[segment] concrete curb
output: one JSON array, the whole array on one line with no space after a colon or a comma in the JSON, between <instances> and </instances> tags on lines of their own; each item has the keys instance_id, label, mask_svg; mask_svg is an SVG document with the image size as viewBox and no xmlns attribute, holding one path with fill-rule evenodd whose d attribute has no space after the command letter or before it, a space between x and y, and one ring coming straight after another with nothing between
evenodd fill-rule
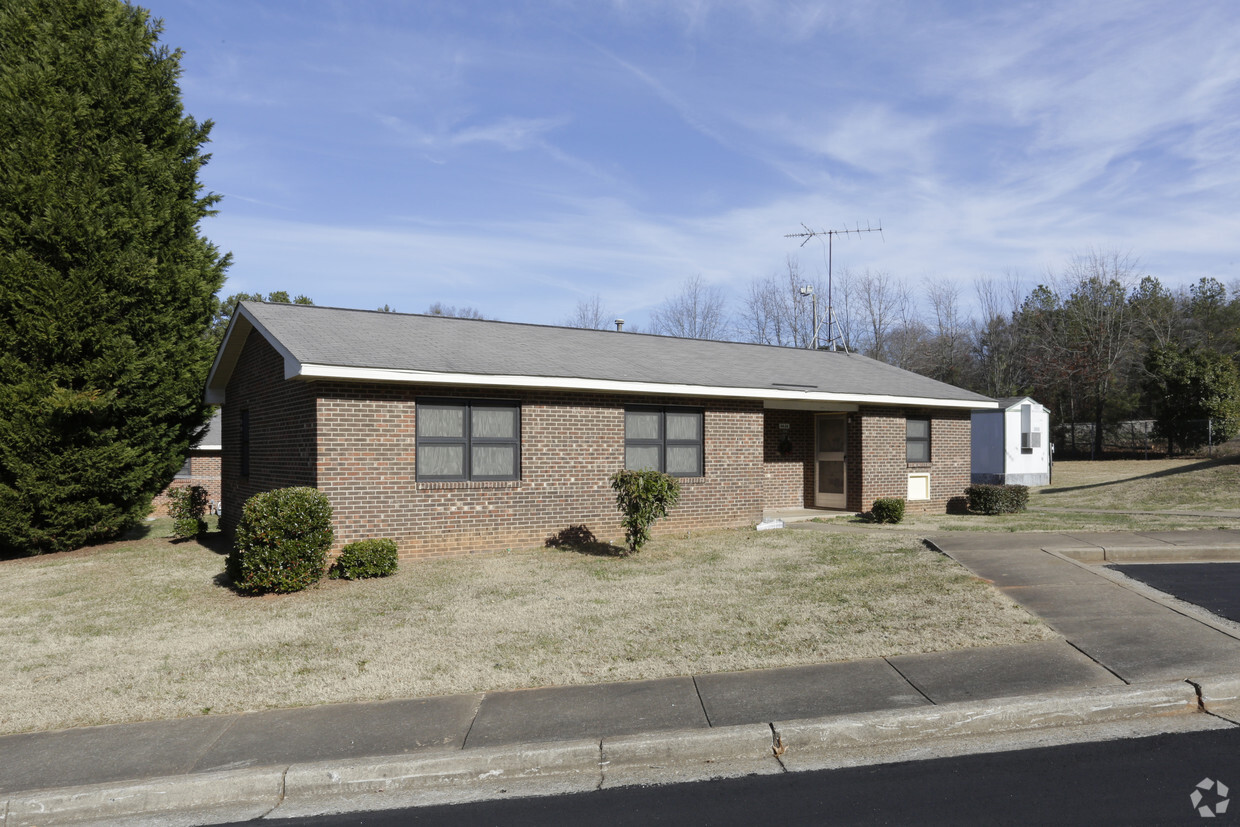
<instances>
[{"instance_id":1,"label":"concrete curb","mask_svg":"<svg viewBox=\"0 0 1240 827\"><path fill-rule=\"evenodd\" d=\"M153 824L198 824L258 818L279 804L284 788L284 768L268 768L251 770L234 770L191 775L170 776L125 784L102 784L10 795L6 808L0 807L0 823L7 827L46 827L50 825L94 823L114 823L122 819L131 824L141 823L144 817Z\"/></svg>"},{"instance_id":2,"label":"concrete curb","mask_svg":"<svg viewBox=\"0 0 1240 827\"><path fill-rule=\"evenodd\" d=\"M600 743L591 739L464 750L446 750L427 755L399 756L342 762L330 761L293 765L287 771L283 799L273 816L284 818L357 810L370 810L444 803L457 803L491 797L498 793L514 796L588 791L598 788L600 781Z\"/></svg>"},{"instance_id":3,"label":"concrete curb","mask_svg":"<svg viewBox=\"0 0 1240 827\"><path fill-rule=\"evenodd\" d=\"M175 776L125 784L106 784L14 794L0 801L0 826L17 827L91 823L210 824L263 816L288 817L471 801L503 795L511 797L590 791L601 787L675 781L801 768L828 756L886 746L916 744L963 737L1082 726L1198 713L1198 690L1188 682L1133 685L940 705L785 722L663 732L603 739L529 744L472 750L438 750L432 753ZM1240 675L1206 679L1199 683L1205 708L1221 717L1240 716Z\"/></svg>"},{"instance_id":4,"label":"concrete curb","mask_svg":"<svg viewBox=\"0 0 1240 827\"><path fill-rule=\"evenodd\" d=\"M1240 724L1240 674L1216 676L1192 681L1200 693L1201 704L1205 711L1236 723Z\"/></svg>"},{"instance_id":5,"label":"concrete curb","mask_svg":"<svg viewBox=\"0 0 1240 827\"><path fill-rule=\"evenodd\" d=\"M1198 711L1197 692L1187 681L1162 684L1106 687L1036 696L1005 698L869 713L853 716L774 724L778 744L789 758L805 753L837 752L886 744L1054 727L1076 726L1121 721L1143 717L1186 714Z\"/></svg>"},{"instance_id":6,"label":"concrete curb","mask_svg":"<svg viewBox=\"0 0 1240 827\"><path fill-rule=\"evenodd\" d=\"M644 734L602 740L603 787L660 783L754 774L768 774L784 772L776 757L776 747L771 726L764 724L747 724L734 726Z\"/></svg>"},{"instance_id":7,"label":"concrete curb","mask_svg":"<svg viewBox=\"0 0 1240 827\"><path fill-rule=\"evenodd\" d=\"M1186 545L1170 547L1124 547L1110 548L1098 546L1074 548L1057 548L1053 550L1076 561L1092 564L1172 562L1231 562L1240 561L1240 548L1205 545L1197 546Z\"/></svg>"}]
</instances>

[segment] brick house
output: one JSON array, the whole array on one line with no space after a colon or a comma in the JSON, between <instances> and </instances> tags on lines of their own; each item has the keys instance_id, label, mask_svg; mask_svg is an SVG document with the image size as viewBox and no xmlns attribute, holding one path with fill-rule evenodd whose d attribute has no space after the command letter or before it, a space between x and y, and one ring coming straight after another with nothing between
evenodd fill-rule
<instances>
[{"instance_id":1,"label":"brick house","mask_svg":"<svg viewBox=\"0 0 1240 827\"><path fill-rule=\"evenodd\" d=\"M406 558L536 546L567 526L584 525L603 540L623 537L608 478L622 467L655 467L681 478L681 502L657 531L754 525L766 510L814 508L860 511L882 496L907 497L910 511L939 512L970 483L970 412L997 406L994 400L855 354L500 322L243 301L236 310L207 382L207 400L223 407L222 529L231 534L245 500L255 493L285 486L313 486L325 493L333 505L337 545L373 536L393 538Z\"/></svg>"},{"instance_id":2,"label":"brick house","mask_svg":"<svg viewBox=\"0 0 1240 827\"><path fill-rule=\"evenodd\" d=\"M212 511L218 508L221 501L222 427L222 412L217 409L203 435L191 448L183 466L175 475L173 481L152 501L153 514L166 515L169 502L168 494L175 489L196 484L206 489L210 507Z\"/></svg>"}]
</instances>

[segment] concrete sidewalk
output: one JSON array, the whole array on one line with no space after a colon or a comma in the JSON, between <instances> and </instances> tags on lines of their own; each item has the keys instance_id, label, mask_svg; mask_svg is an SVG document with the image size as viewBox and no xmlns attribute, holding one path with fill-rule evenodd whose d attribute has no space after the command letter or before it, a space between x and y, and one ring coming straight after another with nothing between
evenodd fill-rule
<instances>
[{"instance_id":1,"label":"concrete sidewalk","mask_svg":"<svg viewBox=\"0 0 1240 827\"><path fill-rule=\"evenodd\" d=\"M987 534L955 531L928 541L1046 620L1065 640L1025 645L589 686L559 687L182 719L0 737L0 825L100 822L198 823L409 805L529 792L558 792L696 777L846 765L891 756L927 755L974 739L1014 732L1046 733L1067 726L1112 726L1152 720L1167 728L1224 726L1240 718L1240 635L1223 623L1136 589L1117 576L1082 560L1142 559L1240 559L1240 531Z\"/></svg>"}]
</instances>

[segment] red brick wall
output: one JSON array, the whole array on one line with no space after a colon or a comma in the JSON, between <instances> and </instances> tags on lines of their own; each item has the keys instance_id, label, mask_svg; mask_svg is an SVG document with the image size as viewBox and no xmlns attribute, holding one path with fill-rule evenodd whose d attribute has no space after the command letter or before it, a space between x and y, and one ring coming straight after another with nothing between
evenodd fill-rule
<instances>
[{"instance_id":1,"label":"red brick wall","mask_svg":"<svg viewBox=\"0 0 1240 827\"><path fill-rule=\"evenodd\" d=\"M943 513L950 499L963 496L966 488L971 484L971 412L967 411L941 411L931 415L932 436L931 441L932 460L930 474L931 500L921 506L925 513Z\"/></svg>"},{"instance_id":2,"label":"red brick wall","mask_svg":"<svg viewBox=\"0 0 1240 827\"><path fill-rule=\"evenodd\" d=\"M850 461L850 509L867 510L878 497L907 497L909 473L930 473L930 499L906 502L906 510L915 513L943 513L950 498L962 496L970 481L970 412L965 410L863 407L856 416L861 426L855 429L858 442L854 449L854 431L850 431L850 454L860 456L856 475L858 500L854 506L852 479L854 468ZM931 461L927 463L909 463L906 459L906 417L929 417L931 424Z\"/></svg>"},{"instance_id":3,"label":"red brick wall","mask_svg":"<svg viewBox=\"0 0 1240 827\"><path fill-rule=\"evenodd\" d=\"M970 477L969 411L869 406L848 415L846 500L848 511L867 511L878 497L908 497L908 473L929 472L931 500L908 502L907 509L913 512L942 513L949 498L962 495ZM814 413L773 409L766 411L764 427L764 458L763 501L765 508L797 508L814 507ZM909 464L906 460L906 416L925 416L931 419L931 463ZM783 433L787 433L793 449L783 456L777 451ZM779 429L780 422L791 426L786 432Z\"/></svg>"},{"instance_id":4,"label":"red brick wall","mask_svg":"<svg viewBox=\"0 0 1240 827\"><path fill-rule=\"evenodd\" d=\"M763 505L767 509L788 508L804 508L813 504L815 480L814 473L814 455L815 447L814 418L812 412L772 409L765 411L763 450L764 454ZM782 454L779 449L786 436L790 450ZM781 423L790 427L786 430L780 428Z\"/></svg>"},{"instance_id":5,"label":"red brick wall","mask_svg":"<svg viewBox=\"0 0 1240 827\"><path fill-rule=\"evenodd\" d=\"M175 478L169 486L154 499L152 513L159 516L167 516L168 494L174 489L193 485L197 485L206 489L210 504L218 504L221 500L221 455L219 451L190 451L190 476Z\"/></svg>"},{"instance_id":6,"label":"red brick wall","mask_svg":"<svg viewBox=\"0 0 1240 827\"><path fill-rule=\"evenodd\" d=\"M850 412L847 417L846 493L847 510L855 512L862 512L868 510L872 504L872 499L866 502L864 488L865 470L864 465L872 460L864 451L865 442L863 438L866 417L860 412ZM904 455L900 453L901 461Z\"/></svg>"},{"instance_id":7,"label":"red brick wall","mask_svg":"<svg viewBox=\"0 0 1240 827\"><path fill-rule=\"evenodd\" d=\"M226 389L226 403L223 407L223 445L221 483L223 507L220 528L230 537L238 522L242 504L253 494L282 487L315 485L315 400L311 383L284 380L282 357L255 331L248 338ZM243 478L240 467L241 413L248 410L250 420L250 474Z\"/></svg>"},{"instance_id":8,"label":"red brick wall","mask_svg":"<svg viewBox=\"0 0 1240 827\"><path fill-rule=\"evenodd\" d=\"M548 537L571 525L585 525L601 540L622 541L623 533L607 478L623 466L625 404L670 405L704 408L705 477L682 480L681 503L655 527L655 533L755 523L761 516L761 403L529 391L511 392L323 382L314 386L318 397L318 486L332 501L339 545L372 536L396 539L403 557L429 557L542 545ZM521 404L521 480L510 482L417 482L415 471L416 398L507 399Z\"/></svg>"}]
</instances>

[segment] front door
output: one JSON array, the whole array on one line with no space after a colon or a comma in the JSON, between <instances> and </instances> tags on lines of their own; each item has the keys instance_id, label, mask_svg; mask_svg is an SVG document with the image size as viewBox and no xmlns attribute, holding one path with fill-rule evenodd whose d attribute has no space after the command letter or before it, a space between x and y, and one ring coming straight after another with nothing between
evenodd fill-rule
<instances>
[{"instance_id":1,"label":"front door","mask_svg":"<svg viewBox=\"0 0 1240 827\"><path fill-rule=\"evenodd\" d=\"M845 509L846 505L846 453L847 437L846 414L824 414L815 417L816 446L815 451L816 466L815 507Z\"/></svg>"}]
</instances>

